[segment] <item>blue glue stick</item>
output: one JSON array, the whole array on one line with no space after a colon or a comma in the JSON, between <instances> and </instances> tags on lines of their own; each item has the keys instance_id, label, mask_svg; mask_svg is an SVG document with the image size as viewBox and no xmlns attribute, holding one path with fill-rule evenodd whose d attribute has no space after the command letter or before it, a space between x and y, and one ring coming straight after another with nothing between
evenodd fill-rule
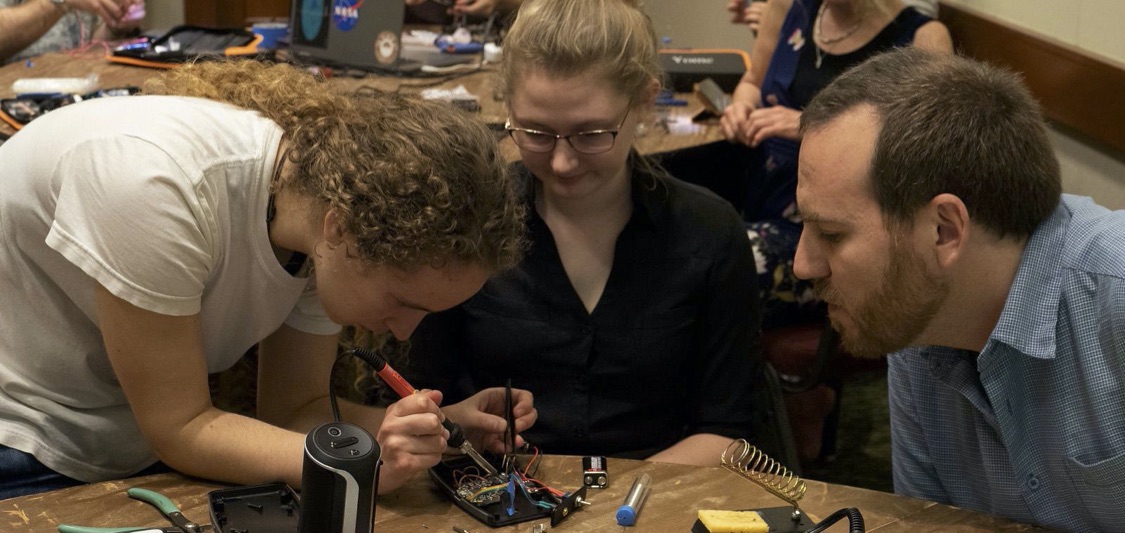
<instances>
[{"instance_id":1,"label":"blue glue stick","mask_svg":"<svg viewBox=\"0 0 1125 533\"><path fill-rule=\"evenodd\" d=\"M648 495L651 482L649 474L645 473L636 478L623 504L620 506L615 515L618 525L623 526L631 526L635 524L636 518L640 511L642 506Z\"/></svg>"}]
</instances>

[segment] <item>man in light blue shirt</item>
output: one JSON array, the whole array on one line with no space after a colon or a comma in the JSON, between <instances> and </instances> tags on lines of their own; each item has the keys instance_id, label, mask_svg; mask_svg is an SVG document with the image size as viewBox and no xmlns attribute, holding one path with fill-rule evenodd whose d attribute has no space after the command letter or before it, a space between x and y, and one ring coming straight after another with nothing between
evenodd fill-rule
<instances>
[{"instance_id":1,"label":"man in light blue shirt","mask_svg":"<svg viewBox=\"0 0 1125 533\"><path fill-rule=\"evenodd\" d=\"M895 492L1063 530L1125 531L1125 364L1125 212L1111 212L1082 197L1062 196L1058 167L1038 106L1016 75L967 59L904 48L872 59L834 81L804 109L797 195L805 226L795 260L796 274L814 281L848 350L859 356L888 354Z\"/></svg>"}]
</instances>

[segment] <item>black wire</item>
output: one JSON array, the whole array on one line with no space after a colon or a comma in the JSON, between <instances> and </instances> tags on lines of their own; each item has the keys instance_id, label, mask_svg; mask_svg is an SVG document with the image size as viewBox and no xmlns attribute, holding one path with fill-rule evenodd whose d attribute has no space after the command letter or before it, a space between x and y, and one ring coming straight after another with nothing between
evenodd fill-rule
<instances>
[{"instance_id":1,"label":"black wire","mask_svg":"<svg viewBox=\"0 0 1125 533\"><path fill-rule=\"evenodd\" d=\"M468 69L460 69L448 72L434 72L429 77L429 81L414 83L404 82L399 84L393 91L398 92L404 89L424 89L439 86L460 78L468 76L485 70L485 68L482 55L482 59L474 68ZM426 79L427 76L415 76L414 79Z\"/></svg>"},{"instance_id":2,"label":"black wire","mask_svg":"<svg viewBox=\"0 0 1125 533\"><path fill-rule=\"evenodd\" d=\"M350 356L354 356L360 359L372 369L386 363L381 356L372 351L361 348L353 348L339 353L330 370L329 387L329 398L334 422L341 422L341 418L339 410L334 386L335 382L335 375L340 361Z\"/></svg>"},{"instance_id":3,"label":"black wire","mask_svg":"<svg viewBox=\"0 0 1125 533\"><path fill-rule=\"evenodd\" d=\"M341 418L334 386L336 373L340 361L354 354L352 350L348 350L337 355L330 370L328 391L330 404L332 413L333 421L338 423L341 422Z\"/></svg>"},{"instance_id":4,"label":"black wire","mask_svg":"<svg viewBox=\"0 0 1125 533\"><path fill-rule=\"evenodd\" d=\"M856 507L841 509L814 525L814 527L806 531L806 533L820 533L826 530L840 520L847 516L849 523L849 531L852 533L865 533L865 528L864 521L861 513Z\"/></svg>"},{"instance_id":5,"label":"black wire","mask_svg":"<svg viewBox=\"0 0 1125 533\"><path fill-rule=\"evenodd\" d=\"M516 433L514 429L515 419L513 409L512 387L510 378L506 380L505 393L505 414L506 424L504 436L507 447L506 453L511 454L515 454L516 450Z\"/></svg>"}]
</instances>

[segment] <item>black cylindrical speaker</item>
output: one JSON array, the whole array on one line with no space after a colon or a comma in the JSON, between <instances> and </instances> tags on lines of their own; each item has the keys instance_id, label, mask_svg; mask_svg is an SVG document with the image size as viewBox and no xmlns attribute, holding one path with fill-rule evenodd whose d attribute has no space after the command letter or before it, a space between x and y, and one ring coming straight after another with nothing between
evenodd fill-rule
<instances>
[{"instance_id":1,"label":"black cylindrical speaker","mask_svg":"<svg viewBox=\"0 0 1125 533\"><path fill-rule=\"evenodd\" d=\"M301 489L300 533L369 533L373 530L380 450L379 445L366 430L351 424L334 422L321 425L310 432L306 437Z\"/></svg>"}]
</instances>

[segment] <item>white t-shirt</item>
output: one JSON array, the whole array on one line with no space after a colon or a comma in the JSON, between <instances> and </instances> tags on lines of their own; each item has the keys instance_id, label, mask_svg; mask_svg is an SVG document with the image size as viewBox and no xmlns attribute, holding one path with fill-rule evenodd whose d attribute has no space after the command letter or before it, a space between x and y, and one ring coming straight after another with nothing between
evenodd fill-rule
<instances>
[{"instance_id":1,"label":"white t-shirt","mask_svg":"<svg viewBox=\"0 0 1125 533\"><path fill-rule=\"evenodd\" d=\"M913 7L919 12L932 18L937 18L938 8L938 0L903 0L903 2L906 6Z\"/></svg>"},{"instance_id":2,"label":"white t-shirt","mask_svg":"<svg viewBox=\"0 0 1125 533\"><path fill-rule=\"evenodd\" d=\"M312 334L333 334L340 329L325 316L310 282L285 273L272 251L265 219L269 185L282 133L278 125L256 113L206 100L163 96L106 97L65 107L36 119L0 148L0 443L33 454L45 465L67 476L89 482L131 475L157 460L142 437L108 361L95 315L94 292L97 282L117 296L141 308L166 315L200 315L208 372L229 369L249 348L285 323Z\"/></svg>"}]
</instances>

